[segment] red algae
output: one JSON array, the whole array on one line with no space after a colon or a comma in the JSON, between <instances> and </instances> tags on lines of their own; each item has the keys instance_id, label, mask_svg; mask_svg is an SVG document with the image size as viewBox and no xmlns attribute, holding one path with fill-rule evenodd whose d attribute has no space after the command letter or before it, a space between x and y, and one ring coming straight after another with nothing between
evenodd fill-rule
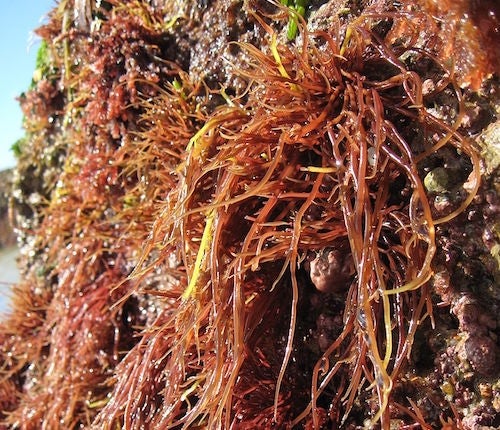
<instances>
[{"instance_id":1,"label":"red algae","mask_svg":"<svg viewBox=\"0 0 500 430\"><path fill-rule=\"evenodd\" d=\"M449 61L454 67L458 82L463 86L469 86L476 91L480 88L484 80L494 74L498 75L500 71L500 60L498 56L498 47L500 43L500 4L494 0L466 0L454 1L422 0L417 3L436 18L442 40L440 48L440 56L444 59ZM408 7L414 6L416 2L409 2Z\"/></svg>"},{"instance_id":2,"label":"red algae","mask_svg":"<svg viewBox=\"0 0 500 430\"><path fill-rule=\"evenodd\" d=\"M498 78L498 60L489 47L498 35L497 9L493 2L422 2L424 12L409 4L375 1L366 7L356 2L317 4L313 1L304 17L297 17L298 36L291 42L285 38L290 9L275 2L177 2L178 10L159 1L114 0L98 2L61 2L38 32L47 44L46 67L21 100L26 117L27 140L20 152L13 206L22 253L22 281L15 287L12 312L0 326L0 400L2 425L14 428L158 429L163 428L285 429L372 428L473 428L477 424L494 426L500 421L500 411L493 399L498 390L498 288L493 281L495 236L482 243L483 230L494 231L494 176L485 174L477 146L468 136L488 126L494 115L475 122L470 113L471 93ZM207 41L215 41L221 52L207 51ZM492 300L481 301L478 289Z\"/></svg>"}]
</instances>

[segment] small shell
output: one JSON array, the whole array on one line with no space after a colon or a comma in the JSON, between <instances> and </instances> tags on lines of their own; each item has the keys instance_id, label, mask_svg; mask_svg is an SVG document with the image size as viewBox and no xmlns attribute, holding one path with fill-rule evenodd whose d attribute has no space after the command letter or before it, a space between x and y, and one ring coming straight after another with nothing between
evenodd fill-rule
<instances>
[{"instance_id":1,"label":"small shell","mask_svg":"<svg viewBox=\"0 0 500 430\"><path fill-rule=\"evenodd\" d=\"M354 267L350 252L335 248L326 248L322 250L310 264L310 277L312 282L319 291L326 292L338 292L344 290L348 287L349 281L354 273Z\"/></svg>"}]
</instances>

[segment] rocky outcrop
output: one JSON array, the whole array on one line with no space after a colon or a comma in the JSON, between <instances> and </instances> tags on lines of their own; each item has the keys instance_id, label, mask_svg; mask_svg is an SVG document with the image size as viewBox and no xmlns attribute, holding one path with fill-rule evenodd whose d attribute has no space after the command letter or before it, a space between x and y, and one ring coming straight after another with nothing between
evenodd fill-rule
<instances>
[{"instance_id":1,"label":"rocky outcrop","mask_svg":"<svg viewBox=\"0 0 500 430\"><path fill-rule=\"evenodd\" d=\"M0 249L3 248L15 245L16 241L16 237L12 227L10 218L9 217L9 203L12 196L13 170L9 169L0 172Z\"/></svg>"},{"instance_id":2,"label":"rocky outcrop","mask_svg":"<svg viewBox=\"0 0 500 430\"><path fill-rule=\"evenodd\" d=\"M13 206L21 253L22 280L15 289L11 317L0 325L0 419L12 428L119 428L296 429L425 428L491 429L500 427L499 337L500 325L498 155L499 79L496 46L499 13L495 1L376 0L204 1L119 0L95 1L61 1L38 32L43 39L32 88L21 97L28 137L18 145L19 161L14 178Z\"/></svg>"}]
</instances>

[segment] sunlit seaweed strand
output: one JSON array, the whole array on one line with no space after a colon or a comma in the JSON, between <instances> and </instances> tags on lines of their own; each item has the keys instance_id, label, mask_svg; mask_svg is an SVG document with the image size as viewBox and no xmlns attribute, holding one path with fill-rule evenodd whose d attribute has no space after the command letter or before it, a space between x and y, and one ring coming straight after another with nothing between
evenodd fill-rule
<instances>
[{"instance_id":1,"label":"sunlit seaweed strand","mask_svg":"<svg viewBox=\"0 0 500 430\"><path fill-rule=\"evenodd\" d=\"M97 423L122 422L126 428L138 428L142 421L152 426L227 428L238 425L293 426L305 421L318 429L322 424L316 404L331 383L338 389L332 401L342 407L338 425L346 420L363 386L370 389L375 400L371 421L389 429L391 389L409 355L417 327L432 311L428 285L435 248L434 225L451 219L471 201L479 183L478 158L468 142L457 133L460 115L450 125L428 113L425 103L437 94L423 94L421 78L406 65L403 54L434 61L441 72L436 92L454 87L452 74L430 53L414 48L420 24L430 25L426 16L380 14L361 18L344 31L309 33L300 24L301 42L298 47L279 43L276 34L258 17L269 33L268 52L243 43L238 46L249 56L248 68L237 72L249 79L248 95L216 110L187 145L187 155L177 169L178 181L154 226L148 250L157 245L162 255L154 264L163 264L173 253L182 260L186 275L176 311L162 314L117 369L117 382L110 401L98 416ZM310 400L297 405L288 391L293 385L286 373L294 354L297 306L302 290L296 275L307 252L318 251L341 237L348 239L356 273L348 288L343 331L318 360L311 372ZM474 188L452 212L434 220L417 164L446 146L453 147L471 159ZM289 321L285 344L276 352L262 338L276 322L264 319L270 306L284 307L278 296L290 288ZM264 393L246 364L268 367L275 394L245 408L245 396L253 392ZM398 34L372 32L375 22L407 19L409 25ZM139 277L147 276L154 266L145 266ZM280 363L272 360L277 353L284 354ZM416 129L422 135L413 141ZM462 104L457 90L457 106Z\"/></svg>"},{"instance_id":2,"label":"sunlit seaweed strand","mask_svg":"<svg viewBox=\"0 0 500 430\"><path fill-rule=\"evenodd\" d=\"M32 211L30 230L24 225L17 226L23 237L28 237L27 251L23 255L23 279L14 290L12 313L2 326L1 370L2 384L7 380L10 393L0 395L12 401L1 413L7 424L17 428L77 428L90 425L97 412L108 400L109 386L106 382L126 351L135 343L133 326L140 323L133 301L125 302L128 284L124 282L148 233L154 216L154 206L146 200L138 213L137 206L145 197L141 186L144 170L154 169L155 152L134 160L135 171L128 165L135 141L133 132L139 117L138 92L144 98L158 93L155 83L164 78L174 67L160 58L161 53L154 42L157 35L145 18L153 18L153 10L137 2L83 2L63 1L51 12L47 24L36 31L44 40L47 70L38 70L31 89L22 99L29 141L20 156L19 169L23 173L41 171L43 196L32 191L32 184L19 185L19 192L39 199L28 208ZM143 21L133 14L127 4L143 10ZM100 27L100 32L90 28L87 18ZM165 177L161 177L162 187L170 185ZM157 197L149 190L148 197L154 201ZM182 104L177 110L177 117L182 116ZM156 185L158 181L153 177L150 182Z\"/></svg>"}]
</instances>

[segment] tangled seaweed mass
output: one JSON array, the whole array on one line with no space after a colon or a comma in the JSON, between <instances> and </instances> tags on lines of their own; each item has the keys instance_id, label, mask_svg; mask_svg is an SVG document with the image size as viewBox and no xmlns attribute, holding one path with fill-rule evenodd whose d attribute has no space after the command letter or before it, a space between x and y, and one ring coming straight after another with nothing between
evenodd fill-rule
<instances>
[{"instance_id":1,"label":"tangled seaweed mass","mask_svg":"<svg viewBox=\"0 0 500 430\"><path fill-rule=\"evenodd\" d=\"M23 280L15 287L12 312L0 326L0 405L4 425L14 428L164 429L333 428L475 428L500 424L498 369L498 286L489 274L482 285L493 303L490 312L459 273L468 273L467 255L478 255L476 269L498 274L495 168L487 167L470 131L481 132L494 120L486 107L474 118L470 107L480 85L492 93L497 84L497 66L486 49L476 76L460 51L454 64L445 54L462 39L463 26L444 33L436 4L425 1L414 7L404 2L297 2L246 2L75 1L61 1L38 32L43 41L32 88L20 98L26 117L27 139L18 145L19 163L14 208L22 254ZM486 200L477 241L458 256L460 230ZM498 16L494 8L472 37L491 36ZM434 334L441 329L454 334L447 340ZM286 35L290 21L297 32Z\"/></svg>"}]
</instances>

